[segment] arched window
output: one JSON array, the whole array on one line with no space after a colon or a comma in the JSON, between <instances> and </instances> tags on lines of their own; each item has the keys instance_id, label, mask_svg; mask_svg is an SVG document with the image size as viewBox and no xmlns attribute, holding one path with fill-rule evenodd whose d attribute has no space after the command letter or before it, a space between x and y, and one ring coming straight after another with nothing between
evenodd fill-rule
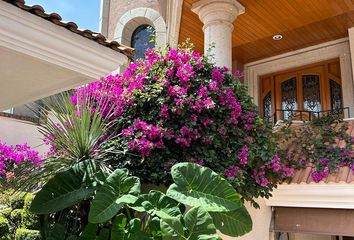
<instances>
[{"instance_id":1,"label":"arched window","mask_svg":"<svg viewBox=\"0 0 354 240\"><path fill-rule=\"evenodd\" d=\"M142 25L135 29L135 30L132 35L131 43L131 47L135 48L135 53L133 58L134 62L138 59L143 58L144 58L145 51L149 48L154 48L155 46L155 42L153 41L155 33L155 29L149 25Z\"/></svg>"}]
</instances>

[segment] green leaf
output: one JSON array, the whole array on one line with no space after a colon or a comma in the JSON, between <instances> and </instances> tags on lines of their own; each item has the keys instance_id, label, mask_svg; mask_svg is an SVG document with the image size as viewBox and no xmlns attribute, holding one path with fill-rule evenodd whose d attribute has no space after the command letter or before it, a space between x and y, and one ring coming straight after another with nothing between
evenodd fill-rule
<instances>
[{"instance_id":1,"label":"green leaf","mask_svg":"<svg viewBox=\"0 0 354 240\"><path fill-rule=\"evenodd\" d=\"M140 180L136 177L128 177L128 171L125 169L117 169L108 177L106 181L97 193L93 201L89 214L89 221L92 223L102 223L107 221L116 215L121 208L126 204L131 204L135 202L138 198L133 195L137 195L140 191Z\"/></svg>"},{"instance_id":2,"label":"green leaf","mask_svg":"<svg viewBox=\"0 0 354 240\"><path fill-rule=\"evenodd\" d=\"M109 236L110 232L109 229L105 228L101 229L99 236L95 239L97 240L109 240Z\"/></svg>"},{"instance_id":3,"label":"green leaf","mask_svg":"<svg viewBox=\"0 0 354 240\"><path fill-rule=\"evenodd\" d=\"M84 168L87 166L86 161L76 165L70 169L64 172L59 173L47 182L44 186L36 195L31 205L30 210L36 214L47 214L56 212L64 209L74 205L85 199L87 199L93 195L95 189L87 184L87 177L91 171Z\"/></svg>"},{"instance_id":4,"label":"green leaf","mask_svg":"<svg viewBox=\"0 0 354 240\"><path fill-rule=\"evenodd\" d=\"M111 236L112 240L124 240L125 236L125 227L127 223L127 219L125 215L123 214L119 214L114 220L112 225Z\"/></svg>"},{"instance_id":5,"label":"green leaf","mask_svg":"<svg viewBox=\"0 0 354 240\"><path fill-rule=\"evenodd\" d=\"M231 212L211 212L210 214L217 229L224 234L230 236L234 237L241 236L251 231L252 229L252 220L250 216L245 207L242 207L238 209Z\"/></svg>"},{"instance_id":6,"label":"green leaf","mask_svg":"<svg viewBox=\"0 0 354 240\"><path fill-rule=\"evenodd\" d=\"M181 221L177 218L161 219L161 228L163 236L163 240L175 240L186 239L190 240L213 239L217 239L216 230L211 217L208 212L205 211L199 207L194 207L185 214L184 219L185 226L182 225Z\"/></svg>"},{"instance_id":7,"label":"green leaf","mask_svg":"<svg viewBox=\"0 0 354 240\"><path fill-rule=\"evenodd\" d=\"M84 231L80 237L79 240L96 240L96 236L98 228L99 227L95 224L87 223L89 224L85 227Z\"/></svg>"},{"instance_id":8,"label":"green leaf","mask_svg":"<svg viewBox=\"0 0 354 240\"><path fill-rule=\"evenodd\" d=\"M184 232L182 223L181 222L178 218L169 218L161 220L161 228L163 239L164 240L177 240L186 239L184 236Z\"/></svg>"},{"instance_id":9,"label":"green leaf","mask_svg":"<svg viewBox=\"0 0 354 240\"><path fill-rule=\"evenodd\" d=\"M178 202L168 197L164 194L162 192L156 191L150 191L147 197L147 200L142 202L142 205L146 211L150 214L154 216L155 215L161 218L166 218L177 217L181 215L181 214L180 210L178 206Z\"/></svg>"},{"instance_id":10,"label":"green leaf","mask_svg":"<svg viewBox=\"0 0 354 240\"><path fill-rule=\"evenodd\" d=\"M187 212L184 217L185 226L189 231L188 235L188 239L199 239L199 236L204 235L211 235L216 234L216 229L214 225L211 217L209 213L203 210L199 207L194 207Z\"/></svg>"},{"instance_id":11,"label":"green leaf","mask_svg":"<svg viewBox=\"0 0 354 240\"><path fill-rule=\"evenodd\" d=\"M148 240L149 238L146 234L146 233L141 230L142 228L141 220L137 218L131 219L127 226L127 232L126 236L124 240Z\"/></svg>"},{"instance_id":12,"label":"green leaf","mask_svg":"<svg viewBox=\"0 0 354 240\"><path fill-rule=\"evenodd\" d=\"M50 232L50 234L49 238L53 240L64 240L66 231L65 226L61 224L56 223L53 228Z\"/></svg>"},{"instance_id":13,"label":"green leaf","mask_svg":"<svg viewBox=\"0 0 354 240\"><path fill-rule=\"evenodd\" d=\"M222 177L208 168L192 163L180 163L173 166L171 171L172 177L175 183L171 185L167 191L167 196L168 196L183 204L195 207L200 207L208 212L225 212L235 210L242 206L240 199L240 196L230 184Z\"/></svg>"}]
</instances>

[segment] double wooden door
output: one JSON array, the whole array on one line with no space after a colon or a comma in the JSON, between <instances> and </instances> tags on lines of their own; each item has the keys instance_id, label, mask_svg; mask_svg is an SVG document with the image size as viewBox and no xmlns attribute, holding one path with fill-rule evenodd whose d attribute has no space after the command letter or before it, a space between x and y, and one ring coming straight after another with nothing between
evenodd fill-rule
<instances>
[{"instance_id":1,"label":"double wooden door","mask_svg":"<svg viewBox=\"0 0 354 240\"><path fill-rule=\"evenodd\" d=\"M307 66L285 72L265 76L261 78L260 105L265 118L275 120L292 118L306 120L323 115L323 111L329 111L342 108L342 94L339 61L334 60L315 65Z\"/></svg>"}]
</instances>

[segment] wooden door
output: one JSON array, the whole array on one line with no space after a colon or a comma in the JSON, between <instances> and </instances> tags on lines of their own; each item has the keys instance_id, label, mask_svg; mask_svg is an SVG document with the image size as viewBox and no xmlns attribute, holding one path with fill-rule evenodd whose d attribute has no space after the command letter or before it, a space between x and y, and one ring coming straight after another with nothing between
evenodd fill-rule
<instances>
[{"instance_id":1,"label":"wooden door","mask_svg":"<svg viewBox=\"0 0 354 240\"><path fill-rule=\"evenodd\" d=\"M322 116L331 112L337 112L343 115L343 107L340 68L339 60L337 59L295 69L261 77L260 88L260 108L265 118L269 119L269 116L275 116L270 120L291 119L308 120Z\"/></svg>"}]
</instances>

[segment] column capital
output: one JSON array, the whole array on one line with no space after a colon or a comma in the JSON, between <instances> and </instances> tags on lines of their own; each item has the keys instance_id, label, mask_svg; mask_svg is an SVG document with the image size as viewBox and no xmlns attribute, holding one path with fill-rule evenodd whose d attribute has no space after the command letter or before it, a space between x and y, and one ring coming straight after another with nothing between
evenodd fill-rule
<instances>
[{"instance_id":1,"label":"column capital","mask_svg":"<svg viewBox=\"0 0 354 240\"><path fill-rule=\"evenodd\" d=\"M245 7L240 3L236 0L200 0L192 5L191 10L198 15L200 19L204 24L204 28L211 24L216 24L221 23L232 24L237 17L245 12Z\"/></svg>"}]
</instances>

